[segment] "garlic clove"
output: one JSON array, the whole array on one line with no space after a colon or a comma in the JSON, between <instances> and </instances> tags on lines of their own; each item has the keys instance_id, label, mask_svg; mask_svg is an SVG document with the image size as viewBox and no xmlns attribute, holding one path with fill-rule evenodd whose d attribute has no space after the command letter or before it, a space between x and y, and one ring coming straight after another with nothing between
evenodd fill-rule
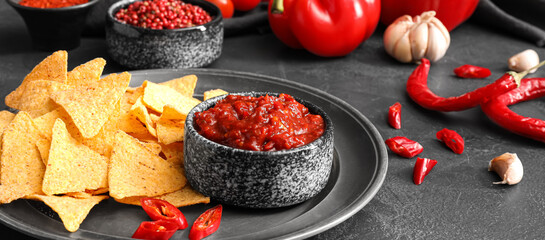
<instances>
[{"instance_id":1,"label":"garlic clove","mask_svg":"<svg viewBox=\"0 0 545 240\"><path fill-rule=\"evenodd\" d=\"M395 56L398 61L407 63L412 61L413 59L411 53L411 44L410 39L408 34L407 34L403 36L396 42L396 43L394 47L393 54L391 55Z\"/></svg>"},{"instance_id":2,"label":"garlic clove","mask_svg":"<svg viewBox=\"0 0 545 240\"><path fill-rule=\"evenodd\" d=\"M412 58L415 59L420 59L424 57L426 53L426 51L428 47L429 33L429 29L427 24L423 23L418 23L412 28L409 34L409 37L411 45L411 50Z\"/></svg>"},{"instance_id":3,"label":"garlic clove","mask_svg":"<svg viewBox=\"0 0 545 240\"><path fill-rule=\"evenodd\" d=\"M429 30L429 36L428 47L427 51L425 55L430 61L434 62L442 58L445 54L448 48L448 44L446 40L440 30L436 28L430 27Z\"/></svg>"},{"instance_id":4,"label":"garlic clove","mask_svg":"<svg viewBox=\"0 0 545 240\"><path fill-rule=\"evenodd\" d=\"M398 39L401 39L403 36L408 34L409 30L414 24L411 17L407 15L406 15L402 17L401 17L396 20L396 24L394 24L389 28L385 31L383 40L385 49L387 53L392 54L394 51L394 49Z\"/></svg>"},{"instance_id":5,"label":"garlic clove","mask_svg":"<svg viewBox=\"0 0 545 240\"><path fill-rule=\"evenodd\" d=\"M508 66L511 70L519 72L526 71L539 64L539 57L536 51L532 49L528 49L526 50L521 52L517 54L516 54L508 59ZM529 72L529 73L533 73L538 69L534 69L530 71Z\"/></svg>"},{"instance_id":6,"label":"garlic clove","mask_svg":"<svg viewBox=\"0 0 545 240\"><path fill-rule=\"evenodd\" d=\"M499 182L495 182L492 184L505 184L512 185L516 184L520 182L523 176L523 168L522 163L516 154L517 153L505 153L493 159L489 163L488 170L496 172L503 180Z\"/></svg>"}]
</instances>

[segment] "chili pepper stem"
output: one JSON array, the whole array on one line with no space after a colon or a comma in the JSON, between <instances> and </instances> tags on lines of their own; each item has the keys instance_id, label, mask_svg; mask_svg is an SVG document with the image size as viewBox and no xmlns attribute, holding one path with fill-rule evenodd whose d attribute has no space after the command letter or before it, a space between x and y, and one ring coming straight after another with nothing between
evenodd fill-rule
<instances>
[{"instance_id":1,"label":"chili pepper stem","mask_svg":"<svg viewBox=\"0 0 545 240\"><path fill-rule=\"evenodd\" d=\"M271 13L276 14L282 14L284 11L283 0L273 0L272 4Z\"/></svg>"},{"instance_id":2,"label":"chili pepper stem","mask_svg":"<svg viewBox=\"0 0 545 240\"><path fill-rule=\"evenodd\" d=\"M509 71L508 74L509 74L514 78L517 85L517 87L519 87L521 83L521 81L529 72L539 68L544 65L545 65L545 61L542 61L537 65L529 69L519 73L513 71Z\"/></svg>"}]
</instances>

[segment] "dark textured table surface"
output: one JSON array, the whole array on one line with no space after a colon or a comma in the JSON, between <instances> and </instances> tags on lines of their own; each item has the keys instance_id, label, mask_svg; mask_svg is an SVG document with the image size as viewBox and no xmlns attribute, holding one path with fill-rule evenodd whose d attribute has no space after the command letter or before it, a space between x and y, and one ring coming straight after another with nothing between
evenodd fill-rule
<instances>
[{"instance_id":1,"label":"dark textured table surface","mask_svg":"<svg viewBox=\"0 0 545 240\"><path fill-rule=\"evenodd\" d=\"M495 125L477 108L459 112L443 113L425 110L411 101L405 91L405 81L416 65L399 63L384 52L382 41L383 27L379 27L373 36L345 58L319 58L304 51L288 49L271 34L254 34L225 38L221 57L207 68L225 69L250 72L283 78L313 86L344 100L369 118L385 139L400 135L419 141L426 148L420 156L437 159L439 163L420 186L412 182L413 159L402 158L390 152L387 177L378 193L362 210L338 225L311 238L314 239L541 239L545 234L545 162L545 144L510 133ZM534 49L545 59L545 50L517 38L467 22L451 32L451 44L445 57L432 65L429 80L430 88L440 96L451 96L460 94L491 82L507 71L507 58L528 48ZM15 88L29 71L50 52L33 51L23 20L4 1L0 1L0 96L4 96ZM516 186L492 185L500 179L493 173L487 171L488 161L505 152L517 153L524 166L524 179ZM69 52L69 69L97 57L107 59L106 73L128 70L115 64L107 55L104 38L83 38L80 47ZM466 149L462 155L454 154L435 138L435 133L443 128L455 129L465 138ZM491 68L492 76L482 80L459 79L451 71L462 64L472 64ZM538 99L516 105L511 108L519 114L545 119L545 99ZM395 130L386 123L387 108L398 100L402 105L402 130ZM28 237L1 225L0 236L12 234L21 240ZM531 76L545 77L545 70L540 70Z\"/></svg>"}]
</instances>

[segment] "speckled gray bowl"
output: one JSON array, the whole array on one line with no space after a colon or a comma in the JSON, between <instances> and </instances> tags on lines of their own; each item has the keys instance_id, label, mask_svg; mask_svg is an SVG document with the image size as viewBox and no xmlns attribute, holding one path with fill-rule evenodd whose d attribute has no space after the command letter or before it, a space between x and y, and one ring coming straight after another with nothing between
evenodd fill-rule
<instances>
[{"instance_id":1,"label":"speckled gray bowl","mask_svg":"<svg viewBox=\"0 0 545 240\"><path fill-rule=\"evenodd\" d=\"M218 100L225 98L225 95L206 100L195 107L188 115L185 125L184 154L184 161L186 176L191 186L205 195L209 196L214 200L230 205L253 208L270 208L287 206L300 203L311 198L320 192L325 186L328 180L332 166L334 141L332 121L322 109L306 101L293 97L299 102L306 106L312 114L318 114L323 117L325 124L325 133L316 140L306 145L293 149L268 152L254 151L237 149L216 143L205 138L196 131L193 124L193 117L196 112L200 112L213 107ZM278 93L250 92L248 93L231 93L239 95L261 96L267 94L278 97Z\"/></svg>"},{"instance_id":2,"label":"speckled gray bowl","mask_svg":"<svg viewBox=\"0 0 545 240\"><path fill-rule=\"evenodd\" d=\"M202 67L211 63L221 55L224 31L222 16L218 7L213 4L203 0L184 0L184 2L200 6L212 16L213 20L203 25L186 28L166 30L157 30L133 26L128 24L121 23L114 18L115 13L121 8L125 8L137 0L122 0L112 5L108 10L106 20L106 40L108 53L114 61L126 67L134 69L169 68L179 68Z\"/></svg>"}]
</instances>

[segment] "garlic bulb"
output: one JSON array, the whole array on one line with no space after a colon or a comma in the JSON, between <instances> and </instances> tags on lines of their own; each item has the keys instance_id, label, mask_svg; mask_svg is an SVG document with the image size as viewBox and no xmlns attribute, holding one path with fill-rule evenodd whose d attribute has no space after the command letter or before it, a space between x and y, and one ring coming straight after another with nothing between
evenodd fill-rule
<instances>
[{"instance_id":1,"label":"garlic bulb","mask_svg":"<svg viewBox=\"0 0 545 240\"><path fill-rule=\"evenodd\" d=\"M509 69L515 71L520 72L529 70L533 67L539 64L539 57L536 51L531 49L528 49L515 55L508 59L508 65ZM529 73L533 73L538 69L534 69L530 71L529 72Z\"/></svg>"},{"instance_id":2,"label":"garlic bulb","mask_svg":"<svg viewBox=\"0 0 545 240\"><path fill-rule=\"evenodd\" d=\"M384 45L386 52L401 62L415 62L422 58L426 58L433 62L438 60L444 56L450 44L450 36L448 31L439 19L435 18L435 11L429 11L423 13L419 16L413 18L408 15L401 16L390 25L386 29L383 37Z\"/></svg>"}]
</instances>

